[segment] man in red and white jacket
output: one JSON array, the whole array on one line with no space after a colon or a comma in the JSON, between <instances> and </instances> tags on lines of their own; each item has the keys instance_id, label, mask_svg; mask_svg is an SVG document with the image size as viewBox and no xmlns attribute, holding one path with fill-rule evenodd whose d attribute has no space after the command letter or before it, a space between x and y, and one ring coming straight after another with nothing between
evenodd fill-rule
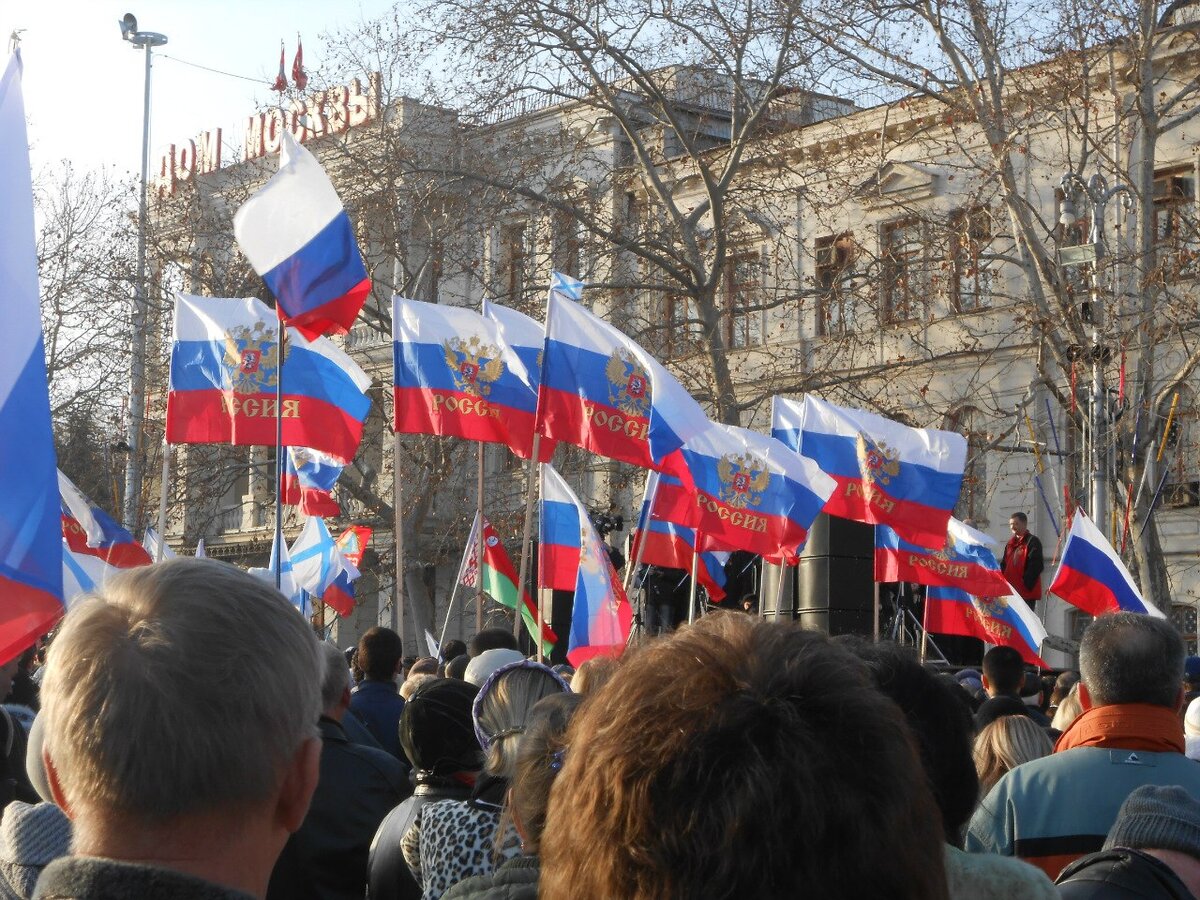
<instances>
[{"instance_id":1,"label":"man in red and white jacket","mask_svg":"<svg viewBox=\"0 0 1200 900\"><path fill-rule=\"evenodd\" d=\"M1005 578L1020 595L1033 608L1035 603L1042 595L1041 576L1044 566L1042 545L1039 539L1028 530L1027 515L1023 512L1016 512L1010 518L1009 522L1012 535L1005 547L1002 560L1002 573Z\"/></svg>"}]
</instances>

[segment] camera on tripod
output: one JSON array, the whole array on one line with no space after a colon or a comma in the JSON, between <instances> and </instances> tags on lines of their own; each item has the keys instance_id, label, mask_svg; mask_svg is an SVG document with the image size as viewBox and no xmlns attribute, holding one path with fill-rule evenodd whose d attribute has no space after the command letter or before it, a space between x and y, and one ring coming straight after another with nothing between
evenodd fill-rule
<instances>
[{"instance_id":1,"label":"camera on tripod","mask_svg":"<svg viewBox=\"0 0 1200 900\"><path fill-rule=\"evenodd\" d=\"M624 530L624 517L621 515L606 513L591 512L589 516L594 527L600 535L602 539L606 539L611 532Z\"/></svg>"}]
</instances>

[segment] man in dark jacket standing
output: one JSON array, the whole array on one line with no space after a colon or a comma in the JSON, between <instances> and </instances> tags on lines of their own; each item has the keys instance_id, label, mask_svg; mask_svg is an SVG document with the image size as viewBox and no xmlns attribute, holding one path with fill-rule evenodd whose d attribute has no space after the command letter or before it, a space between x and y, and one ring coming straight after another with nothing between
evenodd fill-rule
<instances>
[{"instance_id":1,"label":"man in dark jacket standing","mask_svg":"<svg viewBox=\"0 0 1200 900\"><path fill-rule=\"evenodd\" d=\"M399 635L389 628L377 626L369 629L360 640L358 648L358 663L366 676L351 697L349 709L367 729L384 750L392 754L408 770L408 765L399 743L398 726L405 702L399 695L395 678L402 662L402 643Z\"/></svg>"},{"instance_id":2,"label":"man in dark jacket standing","mask_svg":"<svg viewBox=\"0 0 1200 900\"><path fill-rule=\"evenodd\" d=\"M1006 579L1029 604L1032 609L1042 595L1041 574L1044 568L1043 551L1041 541L1028 530L1027 514L1023 512L1016 512L1010 517L1009 524L1012 535L1005 547L1002 560L1002 573Z\"/></svg>"},{"instance_id":3,"label":"man in dark jacket standing","mask_svg":"<svg viewBox=\"0 0 1200 900\"><path fill-rule=\"evenodd\" d=\"M402 766L387 751L350 742L340 723L350 702L349 673L340 650L331 644L322 644L324 669L321 687L324 710L318 722L323 744L318 784L307 815L300 829L290 837L272 873L267 899L292 900L361 900L366 891L368 850L377 828L389 811L413 792Z\"/></svg>"}]
</instances>

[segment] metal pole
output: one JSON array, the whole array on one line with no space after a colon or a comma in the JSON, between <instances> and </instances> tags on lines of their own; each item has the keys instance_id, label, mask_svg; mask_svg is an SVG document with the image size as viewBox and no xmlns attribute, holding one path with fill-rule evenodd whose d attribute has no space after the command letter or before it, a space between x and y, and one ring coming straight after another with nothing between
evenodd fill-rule
<instances>
[{"instance_id":1,"label":"metal pole","mask_svg":"<svg viewBox=\"0 0 1200 900\"><path fill-rule=\"evenodd\" d=\"M477 445L477 507L480 525L477 541L477 554L478 564L481 572L484 558L484 539L483 535L484 511L484 444L481 440ZM481 573L477 579L476 604L476 633L483 631L483 581ZM514 613L519 623L520 614L518 609L514 609Z\"/></svg>"},{"instance_id":2,"label":"metal pole","mask_svg":"<svg viewBox=\"0 0 1200 900\"><path fill-rule=\"evenodd\" d=\"M275 468L275 534L274 538L276 550L275 587L279 590L281 586L282 528L282 489L285 467L286 448L282 443L282 415L284 362L286 350L286 327L282 321L278 323L278 355L276 381L275 430L275 447L276 451Z\"/></svg>"},{"instance_id":3,"label":"metal pole","mask_svg":"<svg viewBox=\"0 0 1200 900\"><path fill-rule=\"evenodd\" d=\"M394 509L395 581L394 596L389 626L400 635L403 642L404 572L403 505L402 480L400 474L401 450L400 435L394 432L393 441L393 503Z\"/></svg>"},{"instance_id":4,"label":"metal pole","mask_svg":"<svg viewBox=\"0 0 1200 900\"><path fill-rule=\"evenodd\" d=\"M170 467L170 445L164 437L163 444L163 458L160 487L160 494L157 523L158 527L159 539L154 562L161 562L165 552L165 535L168 483Z\"/></svg>"},{"instance_id":5,"label":"metal pole","mask_svg":"<svg viewBox=\"0 0 1200 900\"><path fill-rule=\"evenodd\" d=\"M694 547L693 545L693 557L691 565L688 608L688 621L689 625L695 622L696 603L698 594L697 587L698 564L700 553L698 546L700 542L700 536L697 531Z\"/></svg>"},{"instance_id":6,"label":"metal pole","mask_svg":"<svg viewBox=\"0 0 1200 900\"><path fill-rule=\"evenodd\" d=\"M538 575L535 586L536 608L536 636L537 660L540 664L544 659L543 624L544 620L543 607L544 557L539 548L538 561ZM539 488L539 495L542 495L541 487L544 464L538 463L537 468ZM544 533L544 521L539 530L540 535Z\"/></svg>"},{"instance_id":7,"label":"metal pole","mask_svg":"<svg viewBox=\"0 0 1200 900\"><path fill-rule=\"evenodd\" d=\"M146 281L146 242L150 128L151 79L153 41L147 40L144 44L145 63L142 149L137 248L137 271L132 308L129 410L126 439L129 449L126 466L123 518L126 529L137 533L142 479L143 429L145 398L145 368L147 288Z\"/></svg>"},{"instance_id":8,"label":"metal pole","mask_svg":"<svg viewBox=\"0 0 1200 900\"><path fill-rule=\"evenodd\" d=\"M534 432L527 482L525 513L523 528L518 580L518 604L523 603L528 573L528 565L531 548L533 510L537 489L537 470L541 435ZM515 611L514 622L514 635L518 637L520 633L521 611L518 607ZM541 636L536 634L534 641L540 643ZM531 596L536 595L536 589Z\"/></svg>"}]
</instances>

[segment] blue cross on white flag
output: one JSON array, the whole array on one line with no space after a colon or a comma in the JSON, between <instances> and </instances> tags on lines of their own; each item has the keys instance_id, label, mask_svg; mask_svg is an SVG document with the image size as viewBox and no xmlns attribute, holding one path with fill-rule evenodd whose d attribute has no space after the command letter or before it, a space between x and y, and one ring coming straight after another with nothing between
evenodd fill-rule
<instances>
[{"instance_id":1,"label":"blue cross on white flag","mask_svg":"<svg viewBox=\"0 0 1200 900\"><path fill-rule=\"evenodd\" d=\"M333 582L350 567L327 528L322 518L315 516L309 516L301 533L291 547L291 560L294 577L298 586L313 596L321 597ZM357 577L357 570L351 576Z\"/></svg>"},{"instance_id":2,"label":"blue cross on white flag","mask_svg":"<svg viewBox=\"0 0 1200 900\"><path fill-rule=\"evenodd\" d=\"M556 294L567 299L577 302L582 302L583 298L584 283L572 277L559 272L553 272L549 292L551 297Z\"/></svg>"},{"instance_id":3,"label":"blue cross on white flag","mask_svg":"<svg viewBox=\"0 0 1200 900\"><path fill-rule=\"evenodd\" d=\"M260 578L274 586L275 584L278 551L279 590L306 618L310 613L308 593L297 585L293 570L293 564L285 541L280 536L273 546L269 566L265 569L256 567L248 569L249 573Z\"/></svg>"}]
</instances>

